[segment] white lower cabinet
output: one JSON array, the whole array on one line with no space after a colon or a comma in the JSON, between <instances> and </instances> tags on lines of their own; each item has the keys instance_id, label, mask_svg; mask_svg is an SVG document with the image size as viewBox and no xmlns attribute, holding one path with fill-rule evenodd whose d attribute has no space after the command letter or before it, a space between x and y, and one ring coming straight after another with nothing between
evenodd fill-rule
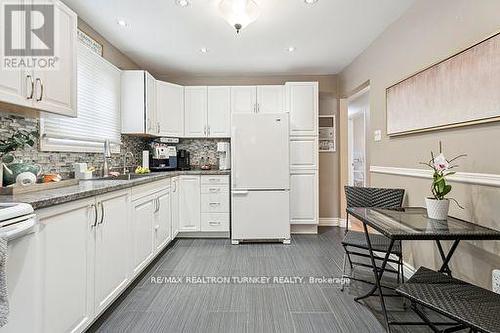
<instances>
[{"instance_id":1,"label":"white lower cabinet","mask_svg":"<svg viewBox=\"0 0 500 333\"><path fill-rule=\"evenodd\" d=\"M126 255L129 245L129 216L128 212L130 199L130 192L126 190L111 193L97 197L97 210L99 214L97 224L92 227L95 239L95 261L94 270L95 284L94 291L95 299L94 304L96 313L101 313L106 307L110 305L126 286L129 279L129 263Z\"/></svg>"},{"instance_id":2,"label":"white lower cabinet","mask_svg":"<svg viewBox=\"0 0 500 333\"><path fill-rule=\"evenodd\" d=\"M229 176L190 176L184 175L170 179L142 185L129 189L116 191L94 197L43 209L36 212L41 224L40 232L42 261L40 283L42 287L41 333L63 332L82 333L119 295L129 284L170 242L181 231L222 232L229 231Z\"/></svg>"},{"instance_id":3,"label":"white lower cabinet","mask_svg":"<svg viewBox=\"0 0 500 333\"><path fill-rule=\"evenodd\" d=\"M132 273L135 277L146 266L153 256L153 225L155 221L156 205L156 198L153 194L133 201L132 204L131 224L132 234L132 244L133 254L132 252L133 268Z\"/></svg>"},{"instance_id":4,"label":"white lower cabinet","mask_svg":"<svg viewBox=\"0 0 500 333\"><path fill-rule=\"evenodd\" d=\"M157 208L154 219L155 247L155 252L157 253L161 251L172 239L172 226L171 203L171 189L169 186L168 188L158 193L157 198Z\"/></svg>"},{"instance_id":5,"label":"white lower cabinet","mask_svg":"<svg viewBox=\"0 0 500 333\"><path fill-rule=\"evenodd\" d=\"M93 278L92 271L94 244L92 235L93 231L92 226L95 220L94 199L89 199L49 208L37 212L41 226L40 235L42 243L42 327L41 331L45 333L54 332L81 332L92 320L93 315L92 294Z\"/></svg>"},{"instance_id":6,"label":"white lower cabinet","mask_svg":"<svg viewBox=\"0 0 500 333\"><path fill-rule=\"evenodd\" d=\"M290 180L290 224L318 224L319 207L318 202L318 175L317 170L307 170L293 171L292 169Z\"/></svg>"},{"instance_id":7,"label":"white lower cabinet","mask_svg":"<svg viewBox=\"0 0 500 333\"><path fill-rule=\"evenodd\" d=\"M179 232L193 232L200 231L200 176L180 176L179 181Z\"/></svg>"}]
</instances>

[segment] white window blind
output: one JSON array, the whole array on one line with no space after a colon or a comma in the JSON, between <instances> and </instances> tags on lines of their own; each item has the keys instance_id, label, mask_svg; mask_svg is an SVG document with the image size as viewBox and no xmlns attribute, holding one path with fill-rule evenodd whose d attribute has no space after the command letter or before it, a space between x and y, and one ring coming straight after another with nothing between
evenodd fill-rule
<instances>
[{"instance_id":1,"label":"white window blind","mask_svg":"<svg viewBox=\"0 0 500 333\"><path fill-rule=\"evenodd\" d=\"M41 149L45 151L102 152L104 140L108 139L112 144L112 150L118 151L121 139L120 99L121 85L121 71L83 44L79 42L77 55L78 71L77 106L78 114L77 118L72 118L48 114L44 114L41 118L40 128L41 132Z\"/></svg>"}]
</instances>

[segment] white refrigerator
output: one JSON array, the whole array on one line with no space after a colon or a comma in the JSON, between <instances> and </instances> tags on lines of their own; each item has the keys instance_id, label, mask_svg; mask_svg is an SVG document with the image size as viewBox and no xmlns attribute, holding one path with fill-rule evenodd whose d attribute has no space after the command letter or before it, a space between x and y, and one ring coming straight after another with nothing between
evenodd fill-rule
<instances>
[{"instance_id":1,"label":"white refrigerator","mask_svg":"<svg viewBox=\"0 0 500 333\"><path fill-rule=\"evenodd\" d=\"M237 244L241 241L253 241L272 240L281 241L286 244L290 243L289 195L290 187L289 154L289 124L288 113L257 113L253 114L232 114L232 138L231 142L232 160L231 188L232 208L231 238L233 244Z\"/></svg>"}]
</instances>

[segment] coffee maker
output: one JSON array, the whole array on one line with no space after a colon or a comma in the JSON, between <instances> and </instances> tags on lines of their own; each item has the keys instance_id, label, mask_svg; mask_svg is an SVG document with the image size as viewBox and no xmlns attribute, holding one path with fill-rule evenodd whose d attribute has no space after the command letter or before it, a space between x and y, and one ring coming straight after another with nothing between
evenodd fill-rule
<instances>
[{"instance_id":1,"label":"coffee maker","mask_svg":"<svg viewBox=\"0 0 500 333\"><path fill-rule=\"evenodd\" d=\"M186 150L182 149L180 149L177 153L177 166L179 170L189 170L191 169L190 162L190 152Z\"/></svg>"},{"instance_id":2,"label":"coffee maker","mask_svg":"<svg viewBox=\"0 0 500 333\"><path fill-rule=\"evenodd\" d=\"M217 151L219 158L219 170L229 170L231 167L230 147L230 143L228 142L218 142L217 145Z\"/></svg>"},{"instance_id":3,"label":"coffee maker","mask_svg":"<svg viewBox=\"0 0 500 333\"><path fill-rule=\"evenodd\" d=\"M175 146L169 146L163 143L159 142L152 142L150 145L150 156L149 167L151 171L168 171L177 169L178 162L177 159L177 151Z\"/></svg>"}]
</instances>

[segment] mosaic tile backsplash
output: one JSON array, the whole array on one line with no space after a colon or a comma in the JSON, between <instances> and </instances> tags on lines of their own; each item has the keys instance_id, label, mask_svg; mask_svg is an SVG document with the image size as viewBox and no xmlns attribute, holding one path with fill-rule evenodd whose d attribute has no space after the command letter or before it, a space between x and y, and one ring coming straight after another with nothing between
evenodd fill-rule
<instances>
[{"instance_id":1,"label":"mosaic tile backsplash","mask_svg":"<svg viewBox=\"0 0 500 333\"><path fill-rule=\"evenodd\" d=\"M89 166L93 166L99 169L102 165L103 159L102 154L98 153L60 152L47 152L39 151L38 142L34 146L14 152L16 159L20 161L36 163L41 165L43 172L49 172L60 173L64 178L71 177L72 173L73 164L79 162L86 162ZM224 141L229 141L229 139L181 139L177 147L179 149L185 149L191 152L191 163L194 167L199 166L201 158L204 157L209 159L209 163L216 166L218 164L217 155L217 142ZM0 140L8 138L16 131L22 129L30 131L39 130L39 122L37 118L30 118L10 113L0 112ZM123 167L123 162L122 157L125 152L129 151L133 153L135 158L134 165L142 165L142 151L148 149L148 145L149 139L132 136L122 135L122 144L120 154L112 154L111 166L118 168Z\"/></svg>"}]
</instances>

